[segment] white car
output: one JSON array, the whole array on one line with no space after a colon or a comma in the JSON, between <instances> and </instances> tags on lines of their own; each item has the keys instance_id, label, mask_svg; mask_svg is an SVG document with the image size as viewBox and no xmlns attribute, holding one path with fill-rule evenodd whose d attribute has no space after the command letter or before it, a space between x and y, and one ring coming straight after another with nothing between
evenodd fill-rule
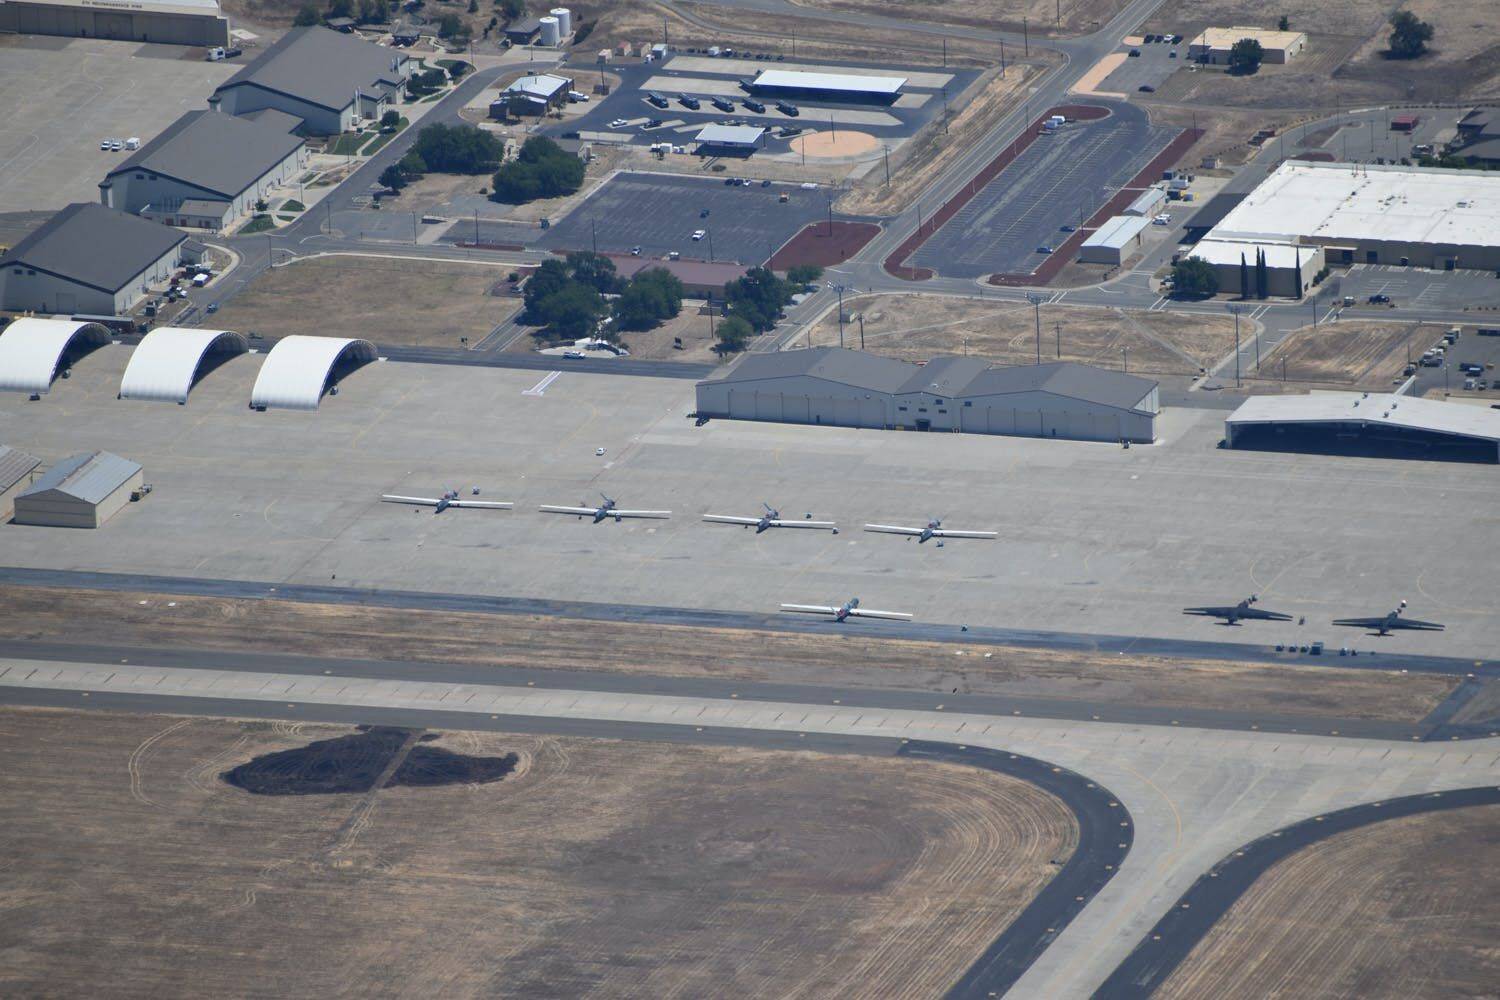
<instances>
[{"instance_id":1,"label":"white car","mask_svg":"<svg viewBox=\"0 0 1500 1000\"><path fill-rule=\"evenodd\" d=\"M624 127L628 124L626 119L618 118L613 120L609 124L609 128L619 128Z\"/></svg>"},{"instance_id":2,"label":"white car","mask_svg":"<svg viewBox=\"0 0 1500 1000\"><path fill-rule=\"evenodd\" d=\"M691 237L693 241L701 241L706 235L706 230L702 229L698 229L693 232Z\"/></svg>"},{"instance_id":3,"label":"white car","mask_svg":"<svg viewBox=\"0 0 1500 1000\"><path fill-rule=\"evenodd\" d=\"M1169 214L1164 213L1156 216L1153 220L1153 225L1165 226L1169 225L1173 217Z\"/></svg>"},{"instance_id":4,"label":"white car","mask_svg":"<svg viewBox=\"0 0 1500 1000\"><path fill-rule=\"evenodd\" d=\"M110 150L118 152L123 150L123 143L117 139L110 139Z\"/></svg>"},{"instance_id":5,"label":"white car","mask_svg":"<svg viewBox=\"0 0 1500 1000\"><path fill-rule=\"evenodd\" d=\"M101 140L99 147L101 151L110 151L110 140L106 138Z\"/></svg>"}]
</instances>

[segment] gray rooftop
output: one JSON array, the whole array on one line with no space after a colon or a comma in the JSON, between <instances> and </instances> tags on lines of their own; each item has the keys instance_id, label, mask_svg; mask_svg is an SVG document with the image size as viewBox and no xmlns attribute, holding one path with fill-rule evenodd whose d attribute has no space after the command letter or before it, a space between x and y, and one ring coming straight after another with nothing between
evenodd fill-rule
<instances>
[{"instance_id":1,"label":"gray rooftop","mask_svg":"<svg viewBox=\"0 0 1500 1000\"><path fill-rule=\"evenodd\" d=\"M303 123L302 119L294 115L275 108L263 108L255 111L236 116L241 119L272 124L286 132L291 132L300 127Z\"/></svg>"},{"instance_id":2,"label":"gray rooftop","mask_svg":"<svg viewBox=\"0 0 1500 1000\"><path fill-rule=\"evenodd\" d=\"M1123 409L1133 409L1158 385L1155 381L1121 372L1070 362L1055 362L1043 364L988 369L971 382L961 394L965 397L1039 391Z\"/></svg>"},{"instance_id":3,"label":"gray rooftop","mask_svg":"<svg viewBox=\"0 0 1500 1000\"><path fill-rule=\"evenodd\" d=\"M298 98L327 109L340 110L351 104L355 90L374 97L404 79L398 65L409 58L405 55L359 38L317 26L293 29L217 88L215 93L239 86L250 85Z\"/></svg>"},{"instance_id":4,"label":"gray rooftop","mask_svg":"<svg viewBox=\"0 0 1500 1000\"><path fill-rule=\"evenodd\" d=\"M913 364L872 354L829 347L811 349L748 355L724 380L731 382L745 382L800 375L823 379L852 387L884 392L897 392L912 375Z\"/></svg>"},{"instance_id":5,"label":"gray rooftop","mask_svg":"<svg viewBox=\"0 0 1500 1000\"><path fill-rule=\"evenodd\" d=\"M0 445L0 493L8 490L28 475L40 464L40 460L30 454L8 446Z\"/></svg>"},{"instance_id":6,"label":"gray rooftop","mask_svg":"<svg viewBox=\"0 0 1500 1000\"><path fill-rule=\"evenodd\" d=\"M208 110L187 112L109 173L105 180L137 170L151 171L232 200L299 148L304 142L280 126L278 118L248 119Z\"/></svg>"},{"instance_id":7,"label":"gray rooftop","mask_svg":"<svg viewBox=\"0 0 1500 1000\"><path fill-rule=\"evenodd\" d=\"M125 483L143 468L139 464L108 452L79 453L60 461L18 495L18 499L53 491L86 503L98 503Z\"/></svg>"},{"instance_id":8,"label":"gray rooftop","mask_svg":"<svg viewBox=\"0 0 1500 1000\"><path fill-rule=\"evenodd\" d=\"M969 384L990 367L984 359L955 356L941 356L931 360L924 366L917 367L900 389L902 393L926 392L938 396L959 396Z\"/></svg>"},{"instance_id":9,"label":"gray rooftop","mask_svg":"<svg viewBox=\"0 0 1500 1000\"><path fill-rule=\"evenodd\" d=\"M57 212L50 220L18 243L0 261L0 267L18 263L113 294L188 237L178 230L107 207L96 202L72 204Z\"/></svg>"}]
</instances>

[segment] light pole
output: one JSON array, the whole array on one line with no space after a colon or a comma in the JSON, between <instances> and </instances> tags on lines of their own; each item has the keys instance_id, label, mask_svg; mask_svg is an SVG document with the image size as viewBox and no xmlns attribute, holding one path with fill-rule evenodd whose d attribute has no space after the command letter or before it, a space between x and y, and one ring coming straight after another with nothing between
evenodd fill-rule
<instances>
[{"instance_id":1,"label":"light pole","mask_svg":"<svg viewBox=\"0 0 1500 1000\"><path fill-rule=\"evenodd\" d=\"M844 343L844 312L842 304L842 297L845 290L845 286L841 285L834 286L838 296L839 347L843 349Z\"/></svg>"},{"instance_id":2,"label":"light pole","mask_svg":"<svg viewBox=\"0 0 1500 1000\"><path fill-rule=\"evenodd\" d=\"M1060 345L1060 323L1055 323L1056 351L1056 356L1059 361L1061 356Z\"/></svg>"},{"instance_id":3,"label":"light pole","mask_svg":"<svg viewBox=\"0 0 1500 1000\"><path fill-rule=\"evenodd\" d=\"M1122 346L1122 370L1128 374L1128 346Z\"/></svg>"},{"instance_id":4,"label":"light pole","mask_svg":"<svg viewBox=\"0 0 1500 1000\"><path fill-rule=\"evenodd\" d=\"M713 247L712 232L710 227L706 232L709 254L709 261L711 264L714 260L714 252Z\"/></svg>"},{"instance_id":5,"label":"light pole","mask_svg":"<svg viewBox=\"0 0 1500 1000\"><path fill-rule=\"evenodd\" d=\"M1043 300L1041 295L1034 293L1027 293L1026 298L1034 307L1034 311L1036 328L1036 364L1041 364L1041 344L1040 321L1039 307Z\"/></svg>"},{"instance_id":6,"label":"light pole","mask_svg":"<svg viewBox=\"0 0 1500 1000\"><path fill-rule=\"evenodd\" d=\"M1235 376L1237 389L1241 386L1239 319L1241 309L1237 304L1229 303L1225 308L1234 316L1235 330Z\"/></svg>"}]
</instances>

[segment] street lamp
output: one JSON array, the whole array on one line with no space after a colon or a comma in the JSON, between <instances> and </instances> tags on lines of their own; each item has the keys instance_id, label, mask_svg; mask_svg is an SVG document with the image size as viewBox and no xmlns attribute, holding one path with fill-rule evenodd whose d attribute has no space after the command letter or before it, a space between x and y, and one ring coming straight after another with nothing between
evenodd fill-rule
<instances>
[{"instance_id":1,"label":"street lamp","mask_svg":"<svg viewBox=\"0 0 1500 1000\"><path fill-rule=\"evenodd\" d=\"M1027 300L1034 306L1034 310L1036 327L1036 364L1041 364L1041 340L1039 307L1043 300L1043 296L1036 293L1027 292L1026 296Z\"/></svg>"},{"instance_id":2,"label":"street lamp","mask_svg":"<svg viewBox=\"0 0 1500 1000\"><path fill-rule=\"evenodd\" d=\"M1239 319L1241 310L1237 303L1228 303L1225 308L1234 316L1235 328L1235 376L1237 389L1241 386Z\"/></svg>"},{"instance_id":3,"label":"street lamp","mask_svg":"<svg viewBox=\"0 0 1500 1000\"><path fill-rule=\"evenodd\" d=\"M842 297L846 287L842 285L836 285L835 290L838 296L838 308L839 342L840 349L844 347L844 312L842 304Z\"/></svg>"}]
</instances>

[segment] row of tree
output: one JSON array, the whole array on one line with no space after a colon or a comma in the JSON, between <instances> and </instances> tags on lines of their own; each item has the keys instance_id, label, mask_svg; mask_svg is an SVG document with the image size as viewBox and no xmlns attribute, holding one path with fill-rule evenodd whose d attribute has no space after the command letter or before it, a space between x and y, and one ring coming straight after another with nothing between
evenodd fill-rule
<instances>
[{"instance_id":1,"label":"row of tree","mask_svg":"<svg viewBox=\"0 0 1500 1000\"><path fill-rule=\"evenodd\" d=\"M543 327L546 335L574 340L590 336L617 342L621 331L648 330L680 314L683 292L682 282L664 268L646 268L627 280L620 277L611 258L587 252L570 253L565 260L550 259L544 262L525 284L523 322ZM612 304L604 296L615 295Z\"/></svg>"},{"instance_id":2,"label":"row of tree","mask_svg":"<svg viewBox=\"0 0 1500 1000\"><path fill-rule=\"evenodd\" d=\"M572 194L581 187L585 173L585 165L579 157L564 150L552 139L535 135L523 144L516 159L502 165L493 177L493 200L510 204L523 204L534 200Z\"/></svg>"},{"instance_id":3,"label":"row of tree","mask_svg":"<svg viewBox=\"0 0 1500 1000\"><path fill-rule=\"evenodd\" d=\"M326 19L341 18L350 18L361 24L386 24L391 18L391 6L388 0L339 0L331 0L326 10L320 12L317 6L311 3L305 4L300 8L294 19L294 26L312 26L320 24Z\"/></svg>"}]
</instances>

